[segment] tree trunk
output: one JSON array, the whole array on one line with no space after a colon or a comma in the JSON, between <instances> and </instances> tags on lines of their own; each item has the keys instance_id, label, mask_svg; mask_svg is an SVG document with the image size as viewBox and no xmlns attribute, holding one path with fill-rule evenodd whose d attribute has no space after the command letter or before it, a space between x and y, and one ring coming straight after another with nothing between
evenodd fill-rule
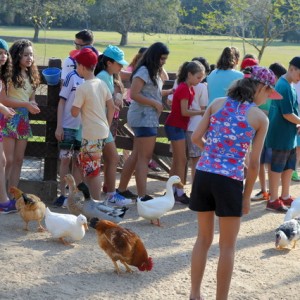
<instances>
[{"instance_id":1,"label":"tree trunk","mask_svg":"<svg viewBox=\"0 0 300 300\"><path fill-rule=\"evenodd\" d=\"M34 26L34 33L33 42L39 42L39 33L40 29L39 26L35 25Z\"/></svg>"},{"instance_id":2,"label":"tree trunk","mask_svg":"<svg viewBox=\"0 0 300 300\"><path fill-rule=\"evenodd\" d=\"M126 46L128 43L128 32L123 32L121 35L120 47L121 46Z\"/></svg>"}]
</instances>

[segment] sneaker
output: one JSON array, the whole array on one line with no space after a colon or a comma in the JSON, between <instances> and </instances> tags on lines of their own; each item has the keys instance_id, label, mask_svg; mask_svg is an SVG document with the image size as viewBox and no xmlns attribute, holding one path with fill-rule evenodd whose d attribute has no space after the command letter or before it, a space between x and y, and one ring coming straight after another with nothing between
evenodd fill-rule
<instances>
[{"instance_id":1,"label":"sneaker","mask_svg":"<svg viewBox=\"0 0 300 300\"><path fill-rule=\"evenodd\" d=\"M126 198L133 199L135 199L139 196L133 193L129 190L128 189L122 192L120 190L116 189L116 192Z\"/></svg>"},{"instance_id":2,"label":"sneaker","mask_svg":"<svg viewBox=\"0 0 300 300\"><path fill-rule=\"evenodd\" d=\"M8 204L6 205L8 206L5 206L1 205L0 208L0 214L7 214L17 212L16 205L15 207L16 201L14 200L10 200Z\"/></svg>"},{"instance_id":3,"label":"sneaker","mask_svg":"<svg viewBox=\"0 0 300 300\"><path fill-rule=\"evenodd\" d=\"M294 200L294 199L291 195L288 199L284 199L280 197L279 198L285 206L290 207L292 203Z\"/></svg>"},{"instance_id":4,"label":"sneaker","mask_svg":"<svg viewBox=\"0 0 300 300\"><path fill-rule=\"evenodd\" d=\"M190 199L186 194L185 192L182 196L178 196L176 192L174 194L175 202L178 202L183 204L188 205L190 201Z\"/></svg>"},{"instance_id":5,"label":"sneaker","mask_svg":"<svg viewBox=\"0 0 300 300\"><path fill-rule=\"evenodd\" d=\"M280 199L276 199L276 200L272 202L269 200L267 203L266 209L272 211L281 212L286 213L288 209L283 203L284 202Z\"/></svg>"},{"instance_id":6,"label":"sneaker","mask_svg":"<svg viewBox=\"0 0 300 300\"><path fill-rule=\"evenodd\" d=\"M62 195L60 196L53 202L53 206L56 207L61 207L63 206L65 201L67 198L68 197L66 197Z\"/></svg>"},{"instance_id":7,"label":"sneaker","mask_svg":"<svg viewBox=\"0 0 300 300\"><path fill-rule=\"evenodd\" d=\"M297 172L298 171L293 171L291 179L292 181L299 182L300 180L300 178Z\"/></svg>"},{"instance_id":8,"label":"sneaker","mask_svg":"<svg viewBox=\"0 0 300 300\"><path fill-rule=\"evenodd\" d=\"M161 169L157 164L155 161L151 160L148 165L148 169L149 167L152 171L159 172L161 171Z\"/></svg>"},{"instance_id":9,"label":"sneaker","mask_svg":"<svg viewBox=\"0 0 300 300\"><path fill-rule=\"evenodd\" d=\"M141 201L145 201L143 202L150 200L154 198L148 195L145 195L145 196L139 198L140 200Z\"/></svg>"},{"instance_id":10,"label":"sneaker","mask_svg":"<svg viewBox=\"0 0 300 300\"><path fill-rule=\"evenodd\" d=\"M261 191L256 194L254 195L256 196L251 197L251 201L269 200L270 193Z\"/></svg>"},{"instance_id":11,"label":"sneaker","mask_svg":"<svg viewBox=\"0 0 300 300\"><path fill-rule=\"evenodd\" d=\"M132 200L127 198L126 198L120 194L116 192L114 195L107 199L110 204L115 204L113 205L122 207L128 205L132 203Z\"/></svg>"}]
</instances>

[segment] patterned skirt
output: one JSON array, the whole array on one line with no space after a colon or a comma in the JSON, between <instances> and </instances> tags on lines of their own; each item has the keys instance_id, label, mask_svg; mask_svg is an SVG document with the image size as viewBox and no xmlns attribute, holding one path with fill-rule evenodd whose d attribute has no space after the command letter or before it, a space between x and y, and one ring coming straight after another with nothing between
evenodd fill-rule
<instances>
[{"instance_id":1,"label":"patterned skirt","mask_svg":"<svg viewBox=\"0 0 300 300\"><path fill-rule=\"evenodd\" d=\"M27 109L25 108L16 108L14 109L16 113L11 119L8 119L3 116L5 115L0 114L0 129L1 127L3 137L7 137L17 139L23 140L27 140L28 138L32 137L32 133L31 128L29 122L29 114Z\"/></svg>"}]
</instances>

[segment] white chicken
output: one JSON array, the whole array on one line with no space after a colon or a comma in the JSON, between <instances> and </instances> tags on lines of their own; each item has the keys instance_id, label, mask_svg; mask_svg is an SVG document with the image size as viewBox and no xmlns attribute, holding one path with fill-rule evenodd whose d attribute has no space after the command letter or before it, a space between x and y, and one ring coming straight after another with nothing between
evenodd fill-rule
<instances>
[{"instance_id":1,"label":"white chicken","mask_svg":"<svg viewBox=\"0 0 300 300\"><path fill-rule=\"evenodd\" d=\"M137 210L139 215L145 219L151 220L151 224L154 224L160 226L160 217L164 215L164 214L172 209L175 203L175 200L172 188L173 184L182 184L179 176L175 175L169 178L166 184L166 191L165 195L158 197L145 201L141 201L140 197L137 200ZM156 224L152 221L156 219L157 220Z\"/></svg>"},{"instance_id":2,"label":"white chicken","mask_svg":"<svg viewBox=\"0 0 300 300\"><path fill-rule=\"evenodd\" d=\"M285 216L284 221L288 221L294 218L300 217L300 198L296 198L292 203Z\"/></svg>"},{"instance_id":3,"label":"white chicken","mask_svg":"<svg viewBox=\"0 0 300 300\"><path fill-rule=\"evenodd\" d=\"M77 216L69 214L63 214L59 213L51 212L47 206L45 216L45 222L47 230L51 233L54 238L58 238L64 245L71 245L63 239L69 237L73 240L78 241L84 237L86 229L87 231L88 229L86 216L82 215Z\"/></svg>"},{"instance_id":4,"label":"white chicken","mask_svg":"<svg viewBox=\"0 0 300 300\"><path fill-rule=\"evenodd\" d=\"M286 221L277 228L275 234L276 237L275 246L277 249L281 250L287 247L291 243L293 243L292 247L294 250L297 241L300 239L300 218L294 218L294 219L287 221Z\"/></svg>"}]
</instances>

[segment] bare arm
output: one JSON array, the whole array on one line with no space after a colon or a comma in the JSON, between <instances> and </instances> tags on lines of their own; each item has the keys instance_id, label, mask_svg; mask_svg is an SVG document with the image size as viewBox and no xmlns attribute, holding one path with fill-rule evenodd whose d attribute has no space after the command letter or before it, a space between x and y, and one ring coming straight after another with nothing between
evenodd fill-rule
<instances>
[{"instance_id":1,"label":"bare arm","mask_svg":"<svg viewBox=\"0 0 300 300\"><path fill-rule=\"evenodd\" d=\"M65 100L61 98L60 98L57 111L57 125L55 133L55 136L58 141L62 141L64 138L64 134L62 124L63 114L65 106Z\"/></svg>"},{"instance_id":2,"label":"bare arm","mask_svg":"<svg viewBox=\"0 0 300 300\"><path fill-rule=\"evenodd\" d=\"M107 113L107 119L110 127L110 125L111 125L115 110L115 106L113 100L114 99L108 99L110 100L106 101Z\"/></svg>"},{"instance_id":3,"label":"bare arm","mask_svg":"<svg viewBox=\"0 0 300 300\"><path fill-rule=\"evenodd\" d=\"M204 110L190 110L188 107L188 99L184 99L180 101L181 108L181 112L182 116L186 116L189 117L197 115L202 115L204 114Z\"/></svg>"},{"instance_id":4,"label":"bare arm","mask_svg":"<svg viewBox=\"0 0 300 300\"><path fill-rule=\"evenodd\" d=\"M288 121L295 124L300 124L300 118L296 115L293 113L291 114L283 114L283 117Z\"/></svg>"}]
</instances>

